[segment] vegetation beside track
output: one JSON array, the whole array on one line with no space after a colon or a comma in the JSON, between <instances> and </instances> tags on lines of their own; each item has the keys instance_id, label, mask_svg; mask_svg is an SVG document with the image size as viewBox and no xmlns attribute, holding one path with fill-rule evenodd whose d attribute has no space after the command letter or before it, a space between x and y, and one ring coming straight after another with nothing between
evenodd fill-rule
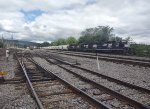
<instances>
[{"instance_id":1,"label":"vegetation beside track","mask_svg":"<svg viewBox=\"0 0 150 109\"><path fill-rule=\"evenodd\" d=\"M4 45L1 41L0 43L0 48L3 48L4 46Z\"/></svg>"},{"instance_id":2,"label":"vegetation beside track","mask_svg":"<svg viewBox=\"0 0 150 109\"><path fill-rule=\"evenodd\" d=\"M131 47L133 49L136 56L141 56L150 57L150 45L142 44L132 44Z\"/></svg>"}]
</instances>

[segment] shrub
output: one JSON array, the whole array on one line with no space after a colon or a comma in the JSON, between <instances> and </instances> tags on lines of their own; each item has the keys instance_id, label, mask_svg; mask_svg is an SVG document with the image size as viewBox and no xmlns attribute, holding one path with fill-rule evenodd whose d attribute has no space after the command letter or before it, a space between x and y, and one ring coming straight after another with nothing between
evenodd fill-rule
<instances>
[{"instance_id":1,"label":"shrub","mask_svg":"<svg viewBox=\"0 0 150 109\"><path fill-rule=\"evenodd\" d=\"M131 47L134 51L134 53L138 56L143 56L150 57L150 45L140 44L132 44Z\"/></svg>"}]
</instances>

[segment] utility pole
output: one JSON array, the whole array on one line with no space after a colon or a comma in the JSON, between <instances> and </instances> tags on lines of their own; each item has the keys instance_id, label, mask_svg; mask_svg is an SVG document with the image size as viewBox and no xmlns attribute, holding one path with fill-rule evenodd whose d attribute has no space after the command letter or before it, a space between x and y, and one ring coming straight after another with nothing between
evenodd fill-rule
<instances>
[{"instance_id":1,"label":"utility pole","mask_svg":"<svg viewBox=\"0 0 150 109\"><path fill-rule=\"evenodd\" d=\"M13 36L13 32L11 36L11 42L12 40L11 46L14 48Z\"/></svg>"},{"instance_id":2,"label":"utility pole","mask_svg":"<svg viewBox=\"0 0 150 109\"><path fill-rule=\"evenodd\" d=\"M5 47L5 43L4 38L2 33L2 37L1 41L3 45L3 49Z\"/></svg>"}]
</instances>

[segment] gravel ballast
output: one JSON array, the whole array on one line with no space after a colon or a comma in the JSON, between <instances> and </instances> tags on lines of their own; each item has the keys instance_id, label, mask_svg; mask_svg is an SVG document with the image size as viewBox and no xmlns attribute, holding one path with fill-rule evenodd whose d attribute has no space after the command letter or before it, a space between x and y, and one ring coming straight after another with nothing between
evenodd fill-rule
<instances>
[{"instance_id":1,"label":"gravel ballast","mask_svg":"<svg viewBox=\"0 0 150 109\"><path fill-rule=\"evenodd\" d=\"M6 85L0 85L0 109L32 109L36 108L36 105L34 101L28 93L27 93L28 91L26 90L27 88L25 84L19 84L22 85L18 91L18 83L17 85L15 84L8 84Z\"/></svg>"},{"instance_id":2,"label":"gravel ballast","mask_svg":"<svg viewBox=\"0 0 150 109\"><path fill-rule=\"evenodd\" d=\"M56 65L52 64L49 64L45 59L37 58L39 57L34 57L33 59L42 66L50 71L51 71L57 75L58 76L64 79L68 82L76 87L77 87L84 91L92 96L96 97L95 98L98 96L94 95L96 96L92 95L98 93L100 94L101 92L103 95L104 96L99 96L97 99L99 98L100 101L105 102L111 107L115 109L118 108L123 109L127 106L126 105L122 105L122 103L118 100L117 99L115 100L114 98L109 100L108 98L112 96L105 94L102 93L106 93L102 91L90 84L88 83L87 85L87 82L84 82L72 74L68 72L67 72L61 68L60 68ZM130 107L131 109L133 108L131 107ZM129 108L128 105L127 107Z\"/></svg>"},{"instance_id":3,"label":"gravel ballast","mask_svg":"<svg viewBox=\"0 0 150 109\"><path fill-rule=\"evenodd\" d=\"M74 91L68 88L69 87L63 84L56 78L55 80L51 80L47 81L43 80L46 76L43 71L43 70L40 69L34 64L28 60L27 61L24 57L24 64L26 67L26 69L28 72L30 78L32 75L32 80L35 76L36 79L38 77L40 79L37 79L41 81L32 82L33 84L33 86L40 100L43 105L44 109L48 109L52 108L55 109L66 108L73 109L71 108L79 109L77 108L84 109L89 109L93 107L92 105L91 105L87 102L82 99L81 98L81 97L74 93ZM33 73L35 73L33 74L31 74L31 71ZM39 75L37 76L37 73ZM80 102L82 103L77 103ZM30 75L29 73L30 72Z\"/></svg>"},{"instance_id":4,"label":"gravel ballast","mask_svg":"<svg viewBox=\"0 0 150 109\"><path fill-rule=\"evenodd\" d=\"M70 62L72 61L76 61L81 64L80 65L80 66L91 70L96 71L102 74L107 75L114 78L137 85L145 88L150 89L150 68L148 67L133 66L133 65L117 63L113 62L108 62L103 60L99 60L99 62L98 60L100 69L99 71L98 68L97 61L96 59L92 59L80 57L64 55L60 54L62 55L59 55L59 57L64 58L62 59ZM55 54L56 57L59 54Z\"/></svg>"},{"instance_id":5,"label":"gravel ballast","mask_svg":"<svg viewBox=\"0 0 150 109\"><path fill-rule=\"evenodd\" d=\"M33 109L37 108L35 101L31 98L30 94L26 85L26 83L9 84L5 84L1 83L0 86L0 109ZM17 61L13 59L13 57L11 54L7 62L6 59L4 56L1 56L0 61L0 68L1 72L7 72L7 75L4 76L5 82L13 80L15 77L15 75L17 71Z\"/></svg>"},{"instance_id":6,"label":"gravel ballast","mask_svg":"<svg viewBox=\"0 0 150 109\"><path fill-rule=\"evenodd\" d=\"M63 67L64 67L71 70L72 71L78 73L78 74L83 76L87 78L103 85L103 86L107 86L106 87L118 92L126 96L130 97L130 98L138 101L146 105L149 104L150 104L150 95L148 94L143 93L137 90L135 90L131 88L126 87L122 85L120 85L114 82L112 82L106 79L104 79L93 74L79 69L72 67L68 65L63 65Z\"/></svg>"}]
</instances>

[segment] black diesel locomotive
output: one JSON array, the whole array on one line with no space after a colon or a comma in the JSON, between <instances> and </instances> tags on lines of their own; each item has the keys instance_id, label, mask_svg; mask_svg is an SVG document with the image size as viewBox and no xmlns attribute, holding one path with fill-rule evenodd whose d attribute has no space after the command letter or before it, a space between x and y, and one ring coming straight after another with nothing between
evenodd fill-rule
<instances>
[{"instance_id":1,"label":"black diesel locomotive","mask_svg":"<svg viewBox=\"0 0 150 109\"><path fill-rule=\"evenodd\" d=\"M78 45L77 44L73 44L68 46L68 50L72 51L76 51L91 52L95 52L108 53L123 54L131 54L131 50L132 51L130 47L130 44L126 41L107 41L109 42L94 43L88 43L90 44L86 43L82 43Z\"/></svg>"}]
</instances>

